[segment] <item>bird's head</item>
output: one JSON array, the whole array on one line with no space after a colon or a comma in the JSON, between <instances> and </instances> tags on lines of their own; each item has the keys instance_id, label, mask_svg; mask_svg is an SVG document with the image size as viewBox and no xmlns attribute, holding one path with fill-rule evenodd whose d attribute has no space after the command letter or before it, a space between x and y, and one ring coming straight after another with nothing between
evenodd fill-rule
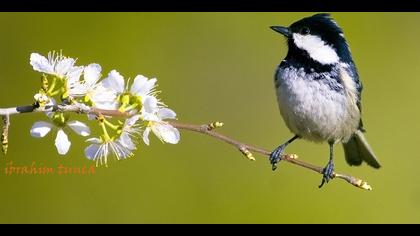
<instances>
[{"instance_id":1,"label":"bird's head","mask_svg":"<svg viewBox=\"0 0 420 236\"><path fill-rule=\"evenodd\" d=\"M306 57L315 61L323 65L328 65L340 62L347 62L352 61L350 51L342 30L329 14L323 13L304 18L292 24L288 27L280 26L272 26L271 29L285 36L288 41L289 51L289 55L293 57L294 56Z\"/></svg>"}]
</instances>

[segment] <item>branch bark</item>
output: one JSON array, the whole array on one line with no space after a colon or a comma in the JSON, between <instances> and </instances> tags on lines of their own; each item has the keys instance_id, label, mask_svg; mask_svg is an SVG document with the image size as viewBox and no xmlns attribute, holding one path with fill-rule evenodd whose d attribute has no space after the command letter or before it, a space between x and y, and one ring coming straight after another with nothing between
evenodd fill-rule
<instances>
[{"instance_id":1,"label":"branch bark","mask_svg":"<svg viewBox=\"0 0 420 236\"><path fill-rule=\"evenodd\" d=\"M234 139L216 132L212 126L212 124L221 122L215 122L210 124L202 125L197 125L187 124L171 121L167 123L169 123L178 129L191 131L207 135L217 139L225 142L235 147L250 160L256 160L253 156L252 152L258 153L264 156L270 156L271 152L267 150L240 142ZM320 174L322 174L323 168L302 161L297 159L299 157L295 154L286 154L282 156L282 160L304 168L311 170ZM372 190L371 186L366 182L358 178L348 175L334 172L333 174L334 178L342 179L355 186L362 189L368 190Z\"/></svg>"},{"instance_id":2,"label":"branch bark","mask_svg":"<svg viewBox=\"0 0 420 236\"><path fill-rule=\"evenodd\" d=\"M121 112L116 110L104 110L90 107L80 104L73 105L59 105L43 107L39 107L35 105L0 109L0 114L3 118L4 124L3 129L3 133L6 133L6 140L10 123L9 116L19 114L33 112L59 111L62 112L70 112L86 114L92 114L116 117L129 117L130 114ZM215 138L231 145L240 151L244 156L250 160L255 161L253 153L258 153L264 156L268 156L272 153L265 149L247 144L241 142L217 132L213 130L224 125L223 123L217 122L201 125L187 124L174 121L168 121L168 123L178 129L190 131L203 134ZM281 157L283 161L311 170L322 175L323 168L297 159L299 157L295 154L286 154ZM372 190L371 186L366 182L358 178L348 175L334 172L332 177L341 179L346 181L352 185L365 190Z\"/></svg>"}]
</instances>

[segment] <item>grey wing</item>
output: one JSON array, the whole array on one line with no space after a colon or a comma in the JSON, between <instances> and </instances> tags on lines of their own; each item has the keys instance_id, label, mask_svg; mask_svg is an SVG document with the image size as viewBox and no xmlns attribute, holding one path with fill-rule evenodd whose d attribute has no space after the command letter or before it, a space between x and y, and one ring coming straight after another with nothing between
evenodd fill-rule
<instances>
[{"instance_id":1,"label":"grey wing","mask_svg":"<svg viewBox=\"0 0 420 236\"><path fill-rule=\"evenodd\" d=\"M348 142L343 144L344 149L345 153L345 159L349 165L354 165L358 166L364 161L369 165L375 168L380 168L380 164L376 156L373 152L370 146L367 142L363 134L365 131L363 124L362 119L360 119L359 128ZM361 99L361 95L363 88L362 82L359 80L359 76L356 68L354 64L355 63L351 63L352 77L355 81L358 94L357 106L360 112L362 112Z\"/></svg>"},{"instance_id":2,"label":"grey wing","mask_svg":"<svg viewBox=\"0 0 420 236\"><path fill-rule=\"evenodd\" d=\"M361 114L362 112L361 95L362 95L363 85L359 77L357 69L354 63L352 61L350 64L350 73L355 82L357 91L358 91L358 97L356 104L360 112ZM365 132L365 128L364 130L362 119L360 119L359 128L362 132Z\"/></svg>"}]
</instances>

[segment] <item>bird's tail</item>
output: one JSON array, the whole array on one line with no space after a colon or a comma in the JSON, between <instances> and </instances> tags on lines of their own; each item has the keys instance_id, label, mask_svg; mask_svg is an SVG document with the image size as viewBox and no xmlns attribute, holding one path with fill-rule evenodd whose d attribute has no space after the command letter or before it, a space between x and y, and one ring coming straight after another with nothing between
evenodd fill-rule
<instances>
[{"instance_id":1,"label":"bird's tail","mask_svg":"<svg viewBox=\"0 0 420 236\"><path fill-rule=\"evenodd\" d=\"M380 168L381 166L379 162L363 134L362 131L358 130L353 135L348 142L343 144L345 154L345 158L348 164L352 166L353 165L357 165L355 166L361 165L364 160L368 165L369 165L375 168Z\"/></svg>"}]
</instances>

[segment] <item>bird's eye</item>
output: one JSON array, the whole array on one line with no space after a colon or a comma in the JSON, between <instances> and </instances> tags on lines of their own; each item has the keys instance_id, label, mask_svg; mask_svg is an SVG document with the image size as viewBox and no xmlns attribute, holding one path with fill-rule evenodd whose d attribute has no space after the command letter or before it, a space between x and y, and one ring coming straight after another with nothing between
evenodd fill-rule
<instances>
[{"instance_id":1,"label":"bird's eye","mask_svg":"<svg viewBox=\"0 0 420 236\"><path fill-rule=\"evenodd\" d=\"M306 35L310 33L310 32L309 28L305 27L302 27L304 28L301 28L300 32L302 35Z\"/></svg>"}]
</instances>

